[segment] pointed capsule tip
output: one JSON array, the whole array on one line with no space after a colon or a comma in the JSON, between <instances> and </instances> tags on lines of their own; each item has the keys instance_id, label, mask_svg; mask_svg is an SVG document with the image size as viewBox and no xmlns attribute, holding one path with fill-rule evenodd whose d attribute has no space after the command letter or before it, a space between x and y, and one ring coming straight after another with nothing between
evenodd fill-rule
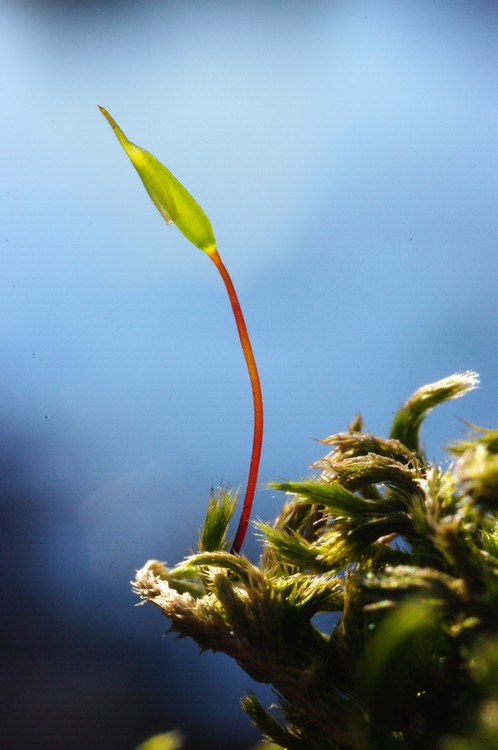
<instances>
[{"instance_id":1,"label":"pointed capsule tip","mask_svg":"<svg viewBox=\"0 0 498 750\"><path fill-rule=\"evenodd\" d=\"M108 111L102 106L101 105L97 105L100 111L109 122L111 125L115 122Z\"/></svg>"},{"instance_id":2,"label":"pointed capsule tip","mask_svg":"<svg viewBox=\"0 0 498 750\"><path fill-rule=\"evenodd\" d=\"M129 142L125 135L114 119L106 109L100 105L97 105L99 109L106 119L113 130L116 136L125 150Z\"/></svg>"}]
</instances>

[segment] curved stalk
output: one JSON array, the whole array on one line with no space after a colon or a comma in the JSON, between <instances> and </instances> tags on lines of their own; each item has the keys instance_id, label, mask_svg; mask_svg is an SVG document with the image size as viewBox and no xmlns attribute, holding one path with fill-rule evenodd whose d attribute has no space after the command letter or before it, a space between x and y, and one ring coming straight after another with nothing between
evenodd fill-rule
<instances>
[{"instance_id":1,"label":"curved stalk","mask_svg":"<svg viewBox=\"0 0 498 750\"><path fill-rule=\"evenodd\" d=\"M216 266L223 280L229 297L249 375L252 389L254 413L254 426L252 451L247 483L240 520L231 550L234 553L238 553L243 543L247 531L255 492L261 453L263 433L263 407L261 386L257 367L241 307L233 284L229 274L215 247L207 253Z\"/></svg>"},{"instance_id":2,"label":"curved stalk","mask_svg":"<svg viewBox=\"0 0 498 750\"><path fill-rule=\"evenodd\" d=\"M246 325L233 283L216 249L216 242L210 221L200 206L185 188L170 171L149 152L129 141L117 123L105 109L99 106L102 113L108 121L125 152L137 171L150 198L168 224L174 222L189 241L208 255L216 266L224 282L231 304L251 383L254 408L254 428L252 452L247 484L240 521L232 547L232 552L238 553L244 540L248 525L255 491L261 453L263 429L263 409L261 389L258 372Z\"/></svg>"}]
</instances>

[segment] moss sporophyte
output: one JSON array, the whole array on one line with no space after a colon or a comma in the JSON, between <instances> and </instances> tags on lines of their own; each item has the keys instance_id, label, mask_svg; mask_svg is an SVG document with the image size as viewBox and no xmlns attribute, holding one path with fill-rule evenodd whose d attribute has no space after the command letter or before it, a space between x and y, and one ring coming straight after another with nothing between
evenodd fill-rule
<instances>
[{"instance_id":1,"label":"moss sporophyte","mask_svg":"<svg viewBox=\"0 0 498 750\"><path fill-rule=\"evenodd\" d=\"M231 549L226 533L235 509L236 495L221 488L210 497L197 549L173 567L151 559L137 573L132 587L142 600L160 608L179 637L189 637L203 650L221 651L233 659L254 680L272 685L278 704L267 710L250 691L241 704L264 736L265 747L286 750L482 750L498 748L498 517L498 430L474 428L474 434L449 446L456 462L448 467L428 460L421 439L422 423L433 408L477 388L476 372L460 372L417 389L395 413L388 436L377 436L365 430L360 415L346 429L323 440L328 453L313 465L314 472L309 479L269 485L288 496L274 522L257 524L264 548L256 565L239 552L248 526L260 460L263 425L261 388L248 333L233 284L219 256L210 220L177 179L152 155L129 142L110 115L101 108L166 223L175 223L185 236L214 262L227 288L251 382L254 402L254 434L249 474L241 517ZM177 750L182 744L178 732L154 736L137 750Z\"/></svg>"},{"instance_id":2,"label":"moss sporophyte","mask_svg":"<svg viewBox=\"0 0 498 750\"><path fill-rule=\"evenodd\" d=\"M167 223L174 223L191 243L204 252L214 263L223 281L229 297L250 379L252 391L254 414L254 424L252 450L246 488L240 520L232 546L232 552L236 553L240 551L248 527L258 474L261 453L263 433L263 406L260 379L249 336L239 301L230 276L217 250L215 238L210 221L202 209L190 194L169 170L151 154L128 140L113 118L102 106L98 107L109 123L125 152L136 169L151 199Z\"/></svg>"}]
</instances>

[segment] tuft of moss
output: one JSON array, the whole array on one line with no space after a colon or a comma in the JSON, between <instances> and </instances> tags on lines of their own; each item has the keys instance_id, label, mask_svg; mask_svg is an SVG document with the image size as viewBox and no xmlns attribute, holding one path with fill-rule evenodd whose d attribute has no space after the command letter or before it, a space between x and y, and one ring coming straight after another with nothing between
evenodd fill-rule
<instances>
[{"instance_id":1,"label":"tuft of moss","mask_svg":"<svg viewBox=\"0 0 498 750\"><path fill-rule=\"evenodd\" d=\"M425 415L438 404L466 393L478 384L475 372L459 373L417 390L397 412L387 439L366 433L358 416L348 430L322 441L332 450L315 465L311 479L272 484L288 496L275 522L257 524L264 545L258 564L228 551L227 528L235 507L234 496L222 489L210 499L198 551L172 568L151 560L137 574L133 586L140 598L159 607L180 636L189 636L204 650L222 651L232 657L255 681L273 684L279 705L266 710L251 691L241 703L268 743L291 750L483 750L498 747L498 563L498 432L475 428L469 438L449 446L456 462L446 469L428 462L420 443L420 428Z\"/></svg>"}]
</instances>

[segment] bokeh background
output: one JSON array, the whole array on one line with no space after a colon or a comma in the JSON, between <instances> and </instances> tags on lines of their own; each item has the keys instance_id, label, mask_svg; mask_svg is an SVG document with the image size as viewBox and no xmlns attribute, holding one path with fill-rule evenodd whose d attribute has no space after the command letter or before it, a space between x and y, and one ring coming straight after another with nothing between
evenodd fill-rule
<instances>
[{"instance_id":1,"label":"bokeh background","mask_svg":"<svg viewBox=\"0 0 498 750\"><path fill-rule=\"evenodd\" d=\"M498 18L496 3L477 0L408 1L314 0L67 2L4 0L0 3L1 159L0 220L1 587L4 654L0 747L10 749L130 750L151 734L179 727L191 748L245 749L258 740L237 702L249 687L267 704L273 696L221 655L199 654L192 643L175 641L159 611L136 605L129 584L135 569L153 557L175 563L194 545L211 485L224 481L237 488L245 482L250 450L252 409L247 377L224 287L208 259L162 222L96 105L106 106L130 138L154 153L187 185L210 216L221 253L239 291L259 364L266 405L266 434L255 514L267 520L275 516L283 498L264 488L269 479L299 478L324 451L314 439L342 430L359 410L369 429L385 435L395 408L417 387L462 369L481 373L481 390L443 407L429 418L424 439L430 457L442 459L441 444L466 432L460 418L491 427L496 417L498 235L496 217L497 132L496 61ZM255 559L259 548L254 537L244 548Z\"/></svg>"}]
</instances>

